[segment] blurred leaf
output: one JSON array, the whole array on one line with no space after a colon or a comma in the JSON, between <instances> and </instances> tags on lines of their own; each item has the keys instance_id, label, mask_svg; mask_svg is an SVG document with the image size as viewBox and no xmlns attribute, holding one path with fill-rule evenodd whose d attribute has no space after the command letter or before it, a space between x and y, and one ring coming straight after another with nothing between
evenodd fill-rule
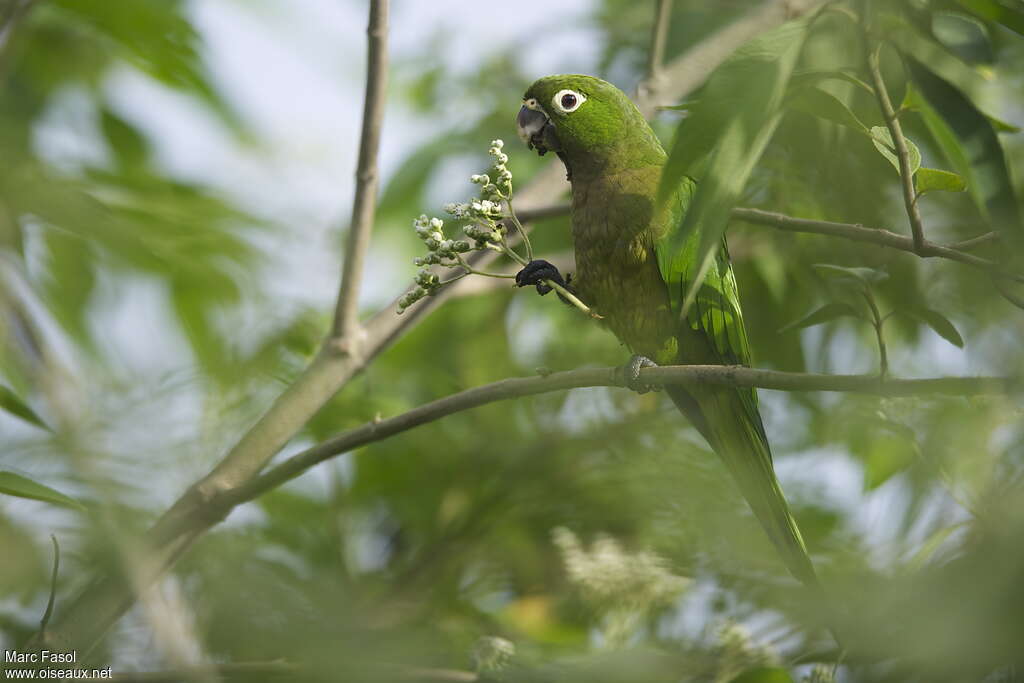
<instances>
[{"instance_id":1,"label":"blurred leaf","mask_svg":"<svg viewBox=\"0 0 1024 683\"><path fill-rule=\"evenodd\" d=\"M864 457L865 490L874 490L911 465L919 452L914 431L906 425L881 417L872 420L868 427L873 430Z\"/></svg>"},{"instance_id":2,"label":"blurred leaf","mask_svg":"<svg viewBox=\"0 0 1024 683\"><path fill-rule=\"evenodd\" d=\"M210 82L199 53L200 36L185 16L188 6L180 0L133 0L127 3L111 3L104 0L52 0L46 4L70 16L79 29L93 31L105 44L101 44L100 49L122 57L151 76L172 87L199 96L236 134L242 131L238 118Z\"/></svg>"},{"instance_id":3,"label":"blurred leaf","mask_svg":"<svg viewBox=\"0 0 1024 683\"><path fill-rule=\"evenodd\" d=\"M990 114L985 114L986 117L992 125L996 132L1015 133L1019 133L1022 129L1019 127L1002 120Z\"/></svg>"},{"instance_id":4,"label":"blurred leaf","mask_svg":"<svg viewBox=\"0 0 1024 683\"><path fill-rule=\"evenodd\" d=\"M900 166L892 137L887 127L883 126L873 126L870 130L871 139L877 150L891 163L898 173L900 173ZM907 147L909 164L911 175L915 174L921 165L921 153L917 146L908 138L904 136Z\"/></svg>"},{"instance_id":5,"label":"blurred leaf","mask_svg":"<svg viewBox=\"0 0 1024 683\"><path fill-rule=\"evenodd\" d=\"M793 680L789 673L786 669L775 667L758 667L760 668L750 669L736 677L731 679L731 683L793 683Z\"/></svg>"},{"instance_id":6,"label":"blurred leaf","mask_svg":"<svg viewBox=\"0 0 1024 683\"><path fill-rule=\"evenodd\" d=\"M931 33L946 47L968 62L973 63L991 63L993 59L993 51L988 29L984 22L969 14L957 11L939 11L932 15Z\"/></svg>"},{"instance_id":7,"label":"blurred leaf","mask_svg":"<svg viewBox=\"0 0 1024 683\"><path fill-rule=\"evenodd\" d=\"M963 177L953 172L923 167L915 174L915 184L917 192L921 194L933 191L956 192L962 192L966 190L966 183Z\"/></svg>"},{"instance_id":8,"label":"blurred leaf","mask_svg":"<svg viewBox=\"0 0 1024 683\"><path fill-rule=\"evenodd\" d=\"M779 329L777 333L781 334L796 329L801 329L824 323L845 316L863 319L862 314L851 305L843 302L831 302L817 309L803 318L787 325Z\"/></svg>"},{"instance_id":9,"label":"blurred leaf","mask_svg":"<svg viewBox=\"0 0 1024 683\"><path fill-rule=\"evenodd\" d=\"M1006 5L996 0L956 0L961 6L969 10L979 17L998 23L1024 36L1024 11Z\"/></svg>"},{"instance_id":10,"label":"blurred leaf","mask_svg":"<svg viewBox=\"0 0 1024 683\"><path fill-rule=\"evenodd\" d=\"M758 37L741 47L712 74L702 92L699 105L679 124L663 173L658 194L658 203L668 201L687 174L693 173L699 162L708 161L681 225L669 237L666 244L659 248L659 265L664 273L677 274L676 281L688 271L675 263L680 259L699 264L699 270L688 283L689 291L684 293L680 281L668 282L673 298L686 296L680 307L684 311L699 289L726 227L732 209L777 125L787 86L807 34L809 20L804 19L787 23ZM700 230L700 245L695 256L687 246L690 235Z\"/></svg>"},{"instance_id":11,"label":"blurred leaf","mask_svg":"<svg viewBox=\"0 0 1024 683\"><path fill-rule=\"evenodd\" d=\"M841 80L856 86L869 94L874 95L874 88L854 74L846 71L836 70L804 70L793 73L789 89L796 90L816 85L822 81L831 80Z\"/></svg>"},{"instance_id":12,"label":"blurred leaf","mask_svg":"<svg viewBox=\"0 0 1024 683\"><path fill-rule=\"evenodd\" d=\"M929 536L907 562L904 568L906 572L911 574L920 571L929 561L941 545L956 531L967 526L969 522L961 522L938 529Z\"/></svg>"},{"instance_id":13,"label":"blurred leaf","mask_svg":"<svg viewBox=\"0 0 1024 683\"><path fill-rule=\"evenodd\" d=\"M103 132L115 156L122 168L133 168L141 165L145 162L148 151L148 144L141 134L132 126L107 108L103 108L100 121Z\"/></svg>"},{"instance_id":14,"label":"blurred leaf","mask_svg":"<svg viewBox=\"0 0 1024 683\"><path fill-rule=\"evenodd\" d=\"M870 134L868 129L845 104L833 95L817 87L805 87L794 92L787 100L787 107L812 115L855 130L865 134Z\"/></svg>"},{"instance_id":15,"label":"blurred leaf","mask_svg":"<svg viewBox=\"0 0 1024 683\"><path fill-rule=\"evenodd\" d=\"M908 87L906 104L918 113L948 162L964 180L965 188L983 216L989 216L982 188L975 180L975 171L964 146L954 131L946 121L919 92L918 88L912 84Z\"/></svg>"},{"instance_id":16,"label":"blurred leaf","mask_svg":"<svg viewBox=\"0 0 1024 683\"><path fill-rule=\"evenodd\" d=\"M47 486L37 483L26 477L9 471L0 471L0 493L22 498L37 500L80 510L86 509L79 502Z\"/></svg>"},{"instance_id":17,"label":"blurred leaf","mask_svg":"<svg viewBox=\"0 0 1024 683\"><path fill-rule=\"evenodd\" d=\"M842 279L851 279L867 285L880 282L885 280L890 276L886 272L876 269L861 267L847 267L830 264L818 263L811 265L821 274L828 277Z\"/></svg>"},{"instance_id":18,"label":"blurred leaf","mask_svg":"<svg viewBox=\"0 0 1024 683\"><path fill-rule=\"evenodd\" d=\"M943 315L937 311L930 309L912 309L902 312L924 323L943 338L959 348L964 348L964 341L954 325Z\"/></svg>"},{"instance_id":19,"label":"blurred leaf","mask_svg":"<svg viewBox=\"0 0 1024 683\"><path fill-rule=\"evenodd\" d=\"M0 385L0 408L17 417L36 426L50 431L49 426L19 397L11 389L4 385Z\"/></svg>"},{"instance_id":20,"label":"blurred leaf","mask_svg":"<svg viewBox=\"0 0 1024 683\"><path fill-rule=\"evenodd\" d=\"M909 59L908 66L915 86L920 95L918 105L922 117L955 170L965 178L970 192L983 216L995 230L999 231L1012 248L1005 250L1003 256L1018 257L1024 252L1024 224L1003 147L991 121L957 87L932 73L930 67Z\"/></svg>"},{"instance_id":21,"label":"blurred leaf","mask_svg":"<svg viewBox=\"0 0 1024 683\"><path fill-rule=\"evenodd\" d=\"M891 30L890 40L900 51L909 55L915 60L926 65L933 72L957 87L963 92L972 95L984 86L984 79L981 74L928 35L901 18L888 15L885 19Z\"/></svg>"}]
</instances>

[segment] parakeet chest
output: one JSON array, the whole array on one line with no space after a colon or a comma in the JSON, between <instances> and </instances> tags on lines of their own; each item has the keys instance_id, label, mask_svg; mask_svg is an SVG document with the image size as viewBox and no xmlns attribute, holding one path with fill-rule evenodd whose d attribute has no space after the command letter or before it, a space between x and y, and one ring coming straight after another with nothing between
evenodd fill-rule
<instances>
[{"instance_id":1,"label":"parakeet chest","mask_svg":"<svg viewBox=\"0 0 1024 683\"><path fill-rule=\"evenodd\" d=\"M576 266L574 284L581 297L599 313L616 336L634 352L665 362L675 356L674 322L665 285L658 268L653 246L657 230L652 224L653 194L658 174L642 169L573 184L573 216L572 225Z\"/></svg>"}]
</instances>

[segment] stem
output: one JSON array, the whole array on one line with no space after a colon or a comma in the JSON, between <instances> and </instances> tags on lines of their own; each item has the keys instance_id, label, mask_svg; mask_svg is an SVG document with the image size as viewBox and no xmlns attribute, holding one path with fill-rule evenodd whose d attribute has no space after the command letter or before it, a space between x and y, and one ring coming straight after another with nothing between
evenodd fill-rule
<instances>
[{"instance_id":1,"label":"stem","mask_svg":"<svg viewBox=\"0 0 1024 683\"><path fill-rule=\"evenodd\" d=\"M526 248L527 254L527 261L533 261L533 249L527 233L519 219L513 207L511 194L506 200L509 210L509 214Z\"/></svg>"},{"instance_id":2,"label":"stem","mask_svg":"<svg viewBox=\"0 0 1024 683\"><path fill-rule=\"evenodd\" d=\"M594 319L603 319L603 317L596 313L576 296L564 286L552 280L544 279L542 282L557 292L567 301L587 315ZM505 253L516 261L522 266L526 266L528 262L520 256L508 246L503 234L501 240L501 246L505 251Z\"/></svg>"},{"instance_id":3,"label":"stem","mask_svg":"<svg viewBox=\"0 0 1024 683\"><path fill-rule=\"evenodd\" d=\"M360 331L358 317L358 300L366 253L373 225L379 179L377 160L386 97L388 0L371 0L368 26L367 73L359 156L356 175L356 189L351 221L344 257L342 276L331 334L335 347L348 352L353 352Z\"/></svg>"},{"instance_id":4,"label":"stem","mask_svg":"<svg viewBox=\"0 0 1024 683\"><path fill-rule=\"evenodd\" d=\"M648 58L647 75L648 84L658 80L661 75L665 47L669 25L672 6L672 0L656 0L655 15L652 25L651 38L651 45Z\"/></svg>"},{"instance_id":5,"label":"stem","mask_svg":"<svg viewBox=\"0 0 1024 683\"><path fill-rule=\"evenodd\" d=\"M915 252L922 256L927 255L927 249L922 220L918 206L912 171L910 166L908 146L902 132L900 123L889 96L881 74L879 58L881 48L880 44L868 53L868 67L874 86L876 98L893 141L899 164L902 191L905 207L911 227Z\"/></svg>"},{"instance_id":6,"label":"stem","mask_svg":"<svg viewBox=\"0 0 1024 683\"><path fill-rule=\"evenodd\" d=\"M888 373L888 364L887 349L884 338L883 327L885 320L881 315L877 306L870 288L865 286L861 293L865 299L870 309L872 316L872 323L875 330L879 351L880 373L880 377L884 379Z\"/></svg>"},{"instance_id":7,"label":"stem","mask_svg":"<svg viewBox=\"0 0 1024 683\"><path fill-rule=\"evenodd\" d=\"M918 252L912 239L884 229L852 224L796 218L778 213L749 208L737 208L732 211L732 217L751 223L765 225L786 231L810 233L841 237L849 240L889 247L916 254L924 258L933 257L943 258L968 265L1016 282L1024 282L1024 275L1014 273L1001 269L997 263L959 251L958 247L966 243L945 246L925 241L925 254Z\"/></svg>"}]
</instances>

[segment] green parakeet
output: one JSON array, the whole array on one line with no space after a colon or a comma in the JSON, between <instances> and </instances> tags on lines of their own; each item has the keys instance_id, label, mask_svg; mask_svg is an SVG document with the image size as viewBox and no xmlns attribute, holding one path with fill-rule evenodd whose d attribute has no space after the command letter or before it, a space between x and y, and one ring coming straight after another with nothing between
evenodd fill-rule
<instances>
[{"instance_id":1,"label":"green parakeet","mask_svg":"<svg viewBox=\"0 0 1024 683\"><path fill-rule=\"evenodd\" d=\"M520 138L541 154L553 150L565 164L572 189L572 229L577 272L569 285L579 298L601 315L610 329L635 355L631 364L634 380L641 364L748 364L750 355L736 283L724 239L691 307L683 316L683 301L698 270L699 229L679 240L685 210L695 190L694 181L686 177L662 209L655 200L667 154L639 110L623 92L603 80L583 75L556 75L540 79L528 88L516 121ZM806 585L817 586L815 573L799 531L777 480L754 389L706 385L690 387L666 387L667 393L721 457L791 573ZM566 282L554 267L544 261L533 261L516 276L519 286L535 285L542 294L548 290L542 279Z\"/></svg>"}]
</instances>

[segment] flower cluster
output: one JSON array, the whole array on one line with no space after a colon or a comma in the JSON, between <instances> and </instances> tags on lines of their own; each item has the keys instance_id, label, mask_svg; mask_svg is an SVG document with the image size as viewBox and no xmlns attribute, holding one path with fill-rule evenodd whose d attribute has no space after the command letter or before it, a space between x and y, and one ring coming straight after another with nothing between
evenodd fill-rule
<instances>
[{"instance_id":1,"label":"flower cluster","mask_svg":"<svg viewBox=\"0 0 1024 683\"><path fill-rule=\"evenodd\" d=\"M690 579L678 576L671 572L665 559L651 552L628 553L613 538L603 535L599 536L588 550L584 549L577 536L562 526L552 531L554 543L560 550L568 578L580 591L581 597L604 615L601 634L606 645L613 648L625 646L643 622L644 617L657 610L671 605L690 586Z\"/></svg>"},{"instance_id":2,"label":"flower cluster","mask_svg":"<svg viewBox=\"0 0 1024 683\"><path fill-rule=\"evenodd\" d=\"M445 283L431 270L431 266L462 268L465 272L459 278L474 271L461 255L471 251L490 249L512 255L511 250L506 243L507 228L503 222L507 215L502 204L512 198L512 173L507 169L508 156L502 152L504 142L499 139L491 142L489 153L494 159L492 174L473 174L469 182L480 186L479 197L463 203L451 203L444 206L445 212L454 220L464 222L462 229L467 239L451 239L445 235L443 219L422 215L413 222L415 232L427 248L427 255L414 258L414 264L420 268L415 279L415 286L399 300L397 313L401 313L415 302L438 291Z\"/></svg>"}]
</instances>

